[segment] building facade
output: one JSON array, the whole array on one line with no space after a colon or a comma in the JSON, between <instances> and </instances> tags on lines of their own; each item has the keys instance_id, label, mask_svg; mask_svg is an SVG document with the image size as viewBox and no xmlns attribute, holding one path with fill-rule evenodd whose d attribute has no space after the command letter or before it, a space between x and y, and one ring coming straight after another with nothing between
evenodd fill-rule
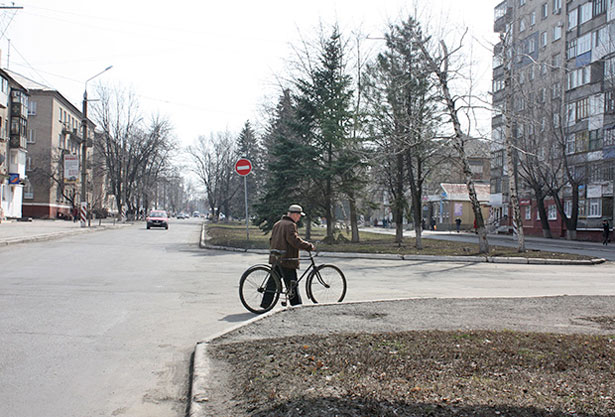
<instances>
[{"instance_id":1,"label":"building facade","mask_svg":"<svg viewBox=\"0 0 615 417\"><path fill-rule=\"evenodd\" d=\"M509 178L518 185L524 232L537 235L565 236L567 223L561 213L571 218L574 205L578 205L577 239L600 239L600 225L603 219L613 222L613 190L615 151L615 49L614 3L609 0L507 0L496 6L494 30L501 34L501 42L494 48L493 93L494 115L492 121L491 205L493 219L510 221ZM508 172L505 150L506 116L511 120L510 136L516 149L513 172Z\"/></svg>"},{"instance_id":2,"label":"building facade","mask_svg":"<svg viewBox=\"0 0 615 417\"><path fill-rule=\"evenodd\" d=\"M13 76L27 86L30 93L28 141L29 161L27 171L28 179L23 204L24 216L39 218L71 218L79 205L81 195L82 113L59 92L12 72ZM88 137L93 137L94 127L90 122L88 132L92 132ZM91 186L88 190L88 196L91 200ZM87 157L91 156L90 149ZM91 178L90 172L87 178Z\"/></svg>"},{"instance_id":3,"label":"building facade","mask_svg":"<svg viewBox=\"0 0 615 417\"><path fill-rule=\"evenodd\" d=\"M22 218L22 204L24 193L24 186L27 182L26 169L28 161L27 148L28 116L28 93L27 89L10 76L7 72L0 70L0 220L7 218Z\"/></svg>"}]
</instances>

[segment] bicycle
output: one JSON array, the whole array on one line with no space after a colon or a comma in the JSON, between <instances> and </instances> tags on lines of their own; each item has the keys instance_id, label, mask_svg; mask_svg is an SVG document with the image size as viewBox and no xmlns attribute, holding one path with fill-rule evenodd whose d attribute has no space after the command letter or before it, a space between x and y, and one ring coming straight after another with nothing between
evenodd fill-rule
<instances>
[{"instance_id":1,"label":"bicycle","mask_svg":"<svg viewBox=\"0 0 615 417\"><path fill-rule=\"evenodd\" d=\"M327 303L343 301L347 288L346 278L342 272L337 266L329 264L316 265L313 254L308 251L310 263L299 279L292 282L289 288L282 284L283 280L276 266L283 260L295 260L299 258L282 258L284 251L274 249L269 252L274 256L276 261L273 265L259 264L252 266L243 273L239 282L239 294L241 302L246 309L256 314L262 314L272 309L277 303L282 293L285 297L281 305L286 306L297 290L301 281L306 277L306 295L314 303Z\"/></svg>"}]
</instances>

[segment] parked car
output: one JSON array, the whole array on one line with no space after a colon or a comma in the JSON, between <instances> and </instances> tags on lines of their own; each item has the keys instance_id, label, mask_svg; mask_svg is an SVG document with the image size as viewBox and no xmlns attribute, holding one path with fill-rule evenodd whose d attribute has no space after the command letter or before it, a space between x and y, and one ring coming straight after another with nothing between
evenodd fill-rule
<instances>
[{"instance_id":1,"label":"parked car","mask_svg":"<svg viewBox=\"0 0 615 417\"><path fill-rule=\"evenodd\" d=\"M162 210L153 210L146 219L147 225L147 229L150 229L152 227L163 227L168 230L168 216L166 211Z\"/></svg>"}]
</instances>

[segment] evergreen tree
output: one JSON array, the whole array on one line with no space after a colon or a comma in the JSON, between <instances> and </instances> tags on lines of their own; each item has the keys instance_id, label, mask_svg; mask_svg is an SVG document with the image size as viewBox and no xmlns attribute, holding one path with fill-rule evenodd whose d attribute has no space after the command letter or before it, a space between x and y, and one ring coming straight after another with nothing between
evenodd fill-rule
<instances>
[{"instance_id":1,"label":"evergreen tree","mask_svg":"<svg viewBox=\"0 0 615 417\"><path fill-rule=\"evenodd\" d=\"M264 139L265 146L268 150L264 165L264 179L263 190L255 207L256 214L255 221L264 232L270 231L274 224L286 211L289 205L295 203L301 204L308 214L314 215L313 208L309 197L313 191L312 183L310 179L311 163L316 157L315 150L301 133L300 128L305 125L297 122L298 115L289 90L285 90L280 99Z\"/></svg>"}]
</instances>

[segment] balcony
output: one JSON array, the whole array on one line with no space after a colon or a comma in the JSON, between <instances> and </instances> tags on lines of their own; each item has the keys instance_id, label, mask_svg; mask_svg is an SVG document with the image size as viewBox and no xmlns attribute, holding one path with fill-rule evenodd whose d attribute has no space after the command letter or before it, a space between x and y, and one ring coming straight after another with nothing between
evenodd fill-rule
<instances>
[{"instance_id":1,"label":"balcony","mask_svg":"<svg viewBox=\"0 0 615 417\"><path fill-rule=\"evenodd\" d=\"M15 149L21 149L26 150L27 148L27 141L25 136L17 135L11 135L9 143L10 148Z\"/></svg>"},{"instance_id":2,"label":"balcony","mask_svg":"<svg viewBox=\"0 0 615 417\"><path fill-rule=\"evenodd\" d=\"M495 7L494 12L494 32L502 33L506 31L506 25L510 23L512 14L512 7L509 7L508 0L506 0L501 3Z\"/></svg>"}]
</instances>

